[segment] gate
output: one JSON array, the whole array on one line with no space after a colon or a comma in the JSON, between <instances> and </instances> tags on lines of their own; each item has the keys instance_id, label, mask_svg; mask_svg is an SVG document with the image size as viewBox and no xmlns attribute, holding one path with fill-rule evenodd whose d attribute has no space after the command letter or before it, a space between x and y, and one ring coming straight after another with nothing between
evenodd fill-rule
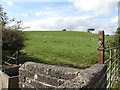
<instances>
[{"instance_id":1,"label":"gate","mask_svg":"<svg viewBox=\"0 0 120 90\"><path fill-rule=\"evenodd\" d=\"M105 48L105 38L104 31L99 31L98 36L99 36L98 45L98 64L106 64L107 68L106 72L101 79L97 84L96 88L112 88L112 87L115 82L117 78L119 73L120 59L120 32L119 32L116 34L117 38L116 37L117 41L116 39L116 45L113 46L115 47L109 48ZM104 78L106 78L106 79L102 85L99 85ZM120 31L120 29L119 27L117 31Z\"/></svg>"},{"instance_id":2,"label":"gate","mask_svg":"<svg viewBox=\"0 0 120 90\"><path fill-rule=\"evenodd\" d=\"M18 49L16 52L15 50L12 56L7 56L8 60L4 61L2 59L2 63L8 65L13 65L7 62L10 62L8 61L14 60L16 65L17 64L18 64L19 51Z\"/></svg>"}]
</instances>

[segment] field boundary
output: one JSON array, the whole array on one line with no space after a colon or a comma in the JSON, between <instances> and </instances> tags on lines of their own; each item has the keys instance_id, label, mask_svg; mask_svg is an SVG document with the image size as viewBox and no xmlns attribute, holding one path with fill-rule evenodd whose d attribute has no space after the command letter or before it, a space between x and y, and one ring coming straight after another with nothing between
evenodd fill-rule
<instances>
[{"instance_id":1,"label":"field boundary","mask_svg":"<svg viewBox=\"0 0 120 90\"><path fill-rule=\"evenodd\" d=\"M120 60L119 62L120 58L120 48L119 44L120 44L119 40L120 36L119 38L120 33L116 33L118 34L115 36L119 37L116 39L118 39L116 45L114 47L110 48L105 48L105 38L104 38L105 36L104 31L99 31L98 36L99 36L98 45L99 45L98 48L98 64L106 64L107 66L107 68L106 72L98 83L99 86L99 83L103 80L101 79L106 78L105 82L102 84L101 88L112 88L112 87L116 80L118 76L119 72Z\"/></svg>"},{"instance_id":2,"label":"field boundary","mask_svg":"<svg viewBox=\"0 0 120 90\"><path fill-rule=\"evenodd\" d=\"M104 74L106 70L106 65L102 64L97 64L93 65L89 68L83 70L83 69L74 68L68 67L59 66L55 65L50 65L38 63L32 62L25 62L19 69L19 88L37 88L35 89L43 88L47 89L51 88L55 89L64 89L66 90L67 88L69 89L73 89L73 90L78 88L93 88L95 87L97 83ZM100 88L101 84L105 81L105 78L104 78L99 85Z\"/></svg>"}]
</instances>

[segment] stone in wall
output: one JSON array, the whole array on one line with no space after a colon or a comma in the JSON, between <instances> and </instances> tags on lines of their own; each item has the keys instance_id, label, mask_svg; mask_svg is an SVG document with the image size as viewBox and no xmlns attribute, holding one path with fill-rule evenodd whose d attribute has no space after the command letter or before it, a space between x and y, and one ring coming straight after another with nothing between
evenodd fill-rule
<instances>
[{"instance_id":1,"label":"stone in wall","mask_svg":"<svg viewBox=\"0 0 120 90\"><path fill-rule=\"evenodd\" d=\"M91 68L84 69L80 69L68 67L59 66L55 65L50 65L38 63L32 62L25 62L19 69L19 88L34 88L39 90L39 88L65 88L94 88L97 83L104 74L106 70L106 66L103 64L96 64L90 67ZM101 82L104 82L105 78L104 80Z\"/></svg>"}]
</instances>

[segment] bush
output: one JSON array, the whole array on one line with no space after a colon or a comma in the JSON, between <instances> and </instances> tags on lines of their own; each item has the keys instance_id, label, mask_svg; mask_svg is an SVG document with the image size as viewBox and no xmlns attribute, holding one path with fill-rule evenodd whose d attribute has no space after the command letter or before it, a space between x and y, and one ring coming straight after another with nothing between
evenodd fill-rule
<instances>
[{"instance_id":1,"label":"bush","mask_svg":"<svg viewBox=\"0 0 120 90\"><path fill-rule=\"evenodd\" d=\"M117 32L116 32L118 36L118 40L119 46L120 48L120 26L117 30Z\"/></svg>"},{"instance_id":2,"label":"bush","mask_svg":"<svg viewBox=\"0 0 120 90\"><path fill-rule=\"evenodd\" d=\"M64 31L66 31L66 29L61 30Z\"/></svg>"},{"instance_id":3,"label":"bush","mask_svg":"<svg viewBox=\"0 0 120 90\"><path fill-rule=\"evenodd\" d=\"M105 46L107 47L105 48L111 48L120 46L120 28L118 28L115 35L110 37L113 37L111 39L107 41Z\"/></svg>"},{"instance_id":4,"label":"bush","mask_svg":"<svg viewBox=\"0 0 120 90\"><path fill-rule=\"evenodd\" d=\"M20 49L24 48L25 44L24 46L24 42L25 38L23 32L21 31L15 30L6 29L2 30L2 49L5 50L9 51L13 50L17 51L15 50L22 50Z\"/></svg>"}]
</instances>

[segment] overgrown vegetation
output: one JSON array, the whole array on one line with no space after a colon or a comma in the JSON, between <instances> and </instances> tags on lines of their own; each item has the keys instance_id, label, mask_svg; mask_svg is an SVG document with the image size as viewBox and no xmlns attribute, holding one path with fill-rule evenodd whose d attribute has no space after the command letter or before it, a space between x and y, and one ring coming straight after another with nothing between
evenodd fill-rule
<instances>
[{"instance_id":1,"label":"overgrown vegetation","mask_svg":"<svg viewBox=\"0 0 120 90\"><path fill-rule=\"evenodd\" d=\"M105 44L105 48L111 48L119 46L118 43L118 29L115 34L112 36L111 35L111 39L107 40L106 40Z\"/></svg>"},{"instance_id":2,"label":"overgrown vegetation","mask_svg":"<svg viewBox=\"0 0 120 90\"><path fill-rule=\"evenodd\" d=\"M7 16L7 13L3 11L3 9L1 5L0 8L0 17L1 15L0 20L1 18L0 23L1 28L0 29L2 29L2 49L5 50L9 50L7 51L14 50L21 50L24 46L24 41L25 39L24 34L19 30L22 29L21 24L22 26L22 22L21 21L17 21L14 19L9 20ZM13 23L15 24L12 25L8 25L12 23Z\"/></svg>"},{"instance_id":3,"label":"overgrown vegetation","mask_svg":"<svg viewBox=\"0 0 120 90\"><path fill-rule=\"evenodd\" d=\"M2 32L2 43L3 57L5 57L5 55L4 51L6 51L11 54L15 53L12 51L15 51L23 49L25 45L24 44L25 39L26 40L23 32L19 30L21 30L22 29L21 24L22 26L22 22L21 21L17 21L14 19L9 20L9 19L6 12L4 12L3 8L0 4L0 29ZM13 25L9 25L12 23L15 23Z\"/></svg>"},{"instance_id":4,"label":"overgrown vegetation","mask_svg":"<svg viewBox=\"0 0 120 90\"><path fill-rule=\"evenodd\" d=\"M23 43L25 39L23 33L20 31L8 29L4 29L2 33L2 49L5 50L20 50L24 47L24 43Z\"/></svg>"}]
</instances>

